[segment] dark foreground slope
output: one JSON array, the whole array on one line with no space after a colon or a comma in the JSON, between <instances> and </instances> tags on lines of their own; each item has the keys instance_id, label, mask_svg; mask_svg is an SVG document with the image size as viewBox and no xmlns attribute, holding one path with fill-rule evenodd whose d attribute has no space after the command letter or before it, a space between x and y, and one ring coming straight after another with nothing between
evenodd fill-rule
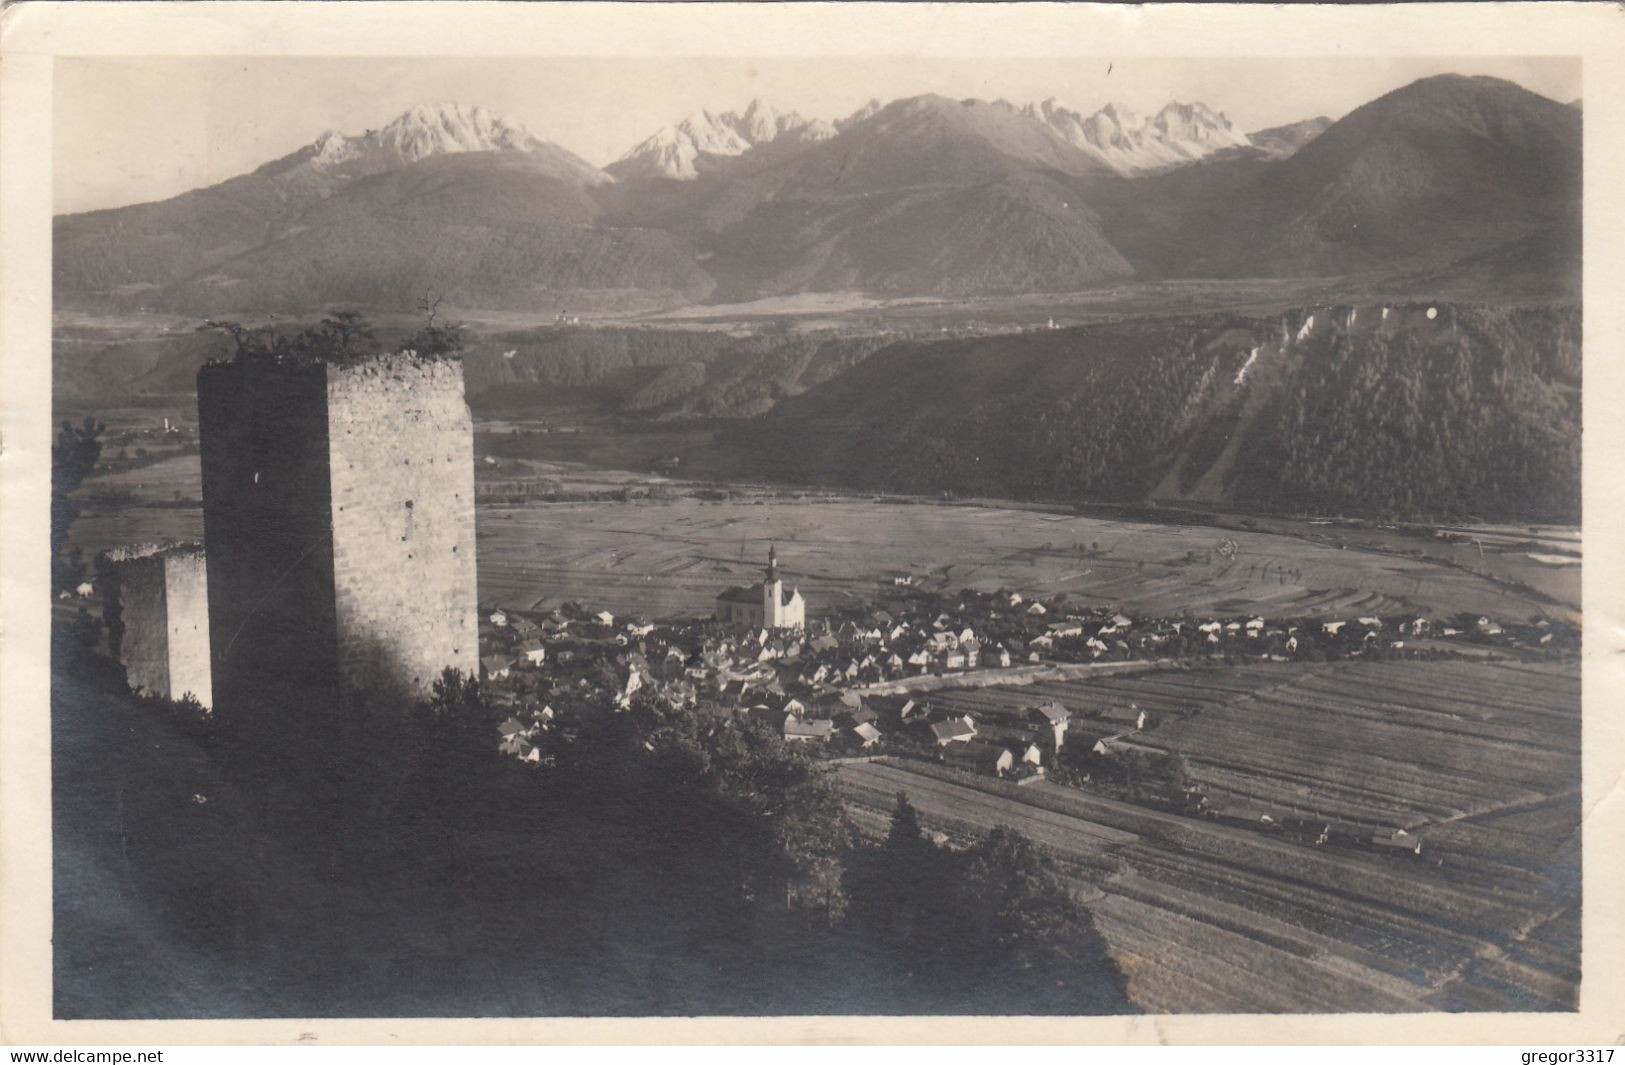
<instances>
[{"instance_id":1,"label":"dark foreground slope","mask_svg":"<svg viewBox=\"0 0 1625 1065\"><path fill-rule=\"evenodd\" d=\"M1230 317L1162 320L935 343L901 343L880 351L850 371L727 433L721 446L735 460L777 479L889 490L1059 500L1138 500L1156 498L1319 512L1334 511L1401 516L1467 516L1575 520L1579 511L1579 331L1577 310L1439 306L1430 320L1424 308L1327 308L1270 319Z\"/></svg>"}]
</instances>

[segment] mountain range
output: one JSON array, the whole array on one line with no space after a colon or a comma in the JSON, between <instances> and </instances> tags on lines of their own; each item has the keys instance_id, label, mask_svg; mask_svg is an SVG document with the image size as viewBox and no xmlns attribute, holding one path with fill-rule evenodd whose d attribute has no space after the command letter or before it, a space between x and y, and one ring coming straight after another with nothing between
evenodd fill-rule
<instances>
[{"instance_id":1,"label":"mountain range","mask_svg":"<svg viewBox=\"0 0 1625 1065\"><path fill-rule=\"evenodd\" d=\"M350 135L333 132L246 175L159 202L56 218L55 291L60 306L156 309L189 314L320 311L341 304L400 312L429 288L462 308L631 311L807 292L946 297L1079 291L1139 278L1426 278L1495 298L1572 294L1577 279L1582 112L1498 79L1443 75L1403 86L1333 122L1320 118L1247 134L1203 103L1173 103L1146 117L1110 105L1087 115L1051 101L1029 106L927 95L871 105L832 123L753 103L740 112L702 113L655 133L605 169L481 108L450 104L416 107L381 129Z\"/></svg>"},{"instance_id":2,"label":"mountain range","mask_svg":"<svg viewBox=\"0 0 1625 1065\"><path fill-rule=\"evenodd\" d=\"M744 111L715 114L705 110L673 126L665 127L629 151L606 170L617 179L664 178L688 180L697 179L703 170L750 153L814 143L835 136L836 126L819 119L807 119L794 112L779 112L759 99L751 102Z\"/></svg>"}]
</instances>

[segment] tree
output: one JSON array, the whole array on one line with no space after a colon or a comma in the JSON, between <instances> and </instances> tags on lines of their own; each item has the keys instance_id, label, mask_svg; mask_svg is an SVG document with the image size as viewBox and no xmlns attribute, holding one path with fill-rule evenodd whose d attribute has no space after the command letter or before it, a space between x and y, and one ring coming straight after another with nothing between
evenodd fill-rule
<instances>
[{"instance_id":1,"label":"tree","mask_svg":"<svg viewBox=\"0 0 1625 1065\"><path fill-rule=\"evenodd\" d=\"M1053 863L1019 832L999 826L967 853L963 885L962 921L967 934L965 945L979 960L983 986L1006 1000L1008 1008L1037 1013L1102 1013L1131 1011L1122 975L1091 919L1058 876Z\"/></svg>"},{"instance_id":2,"label":"tree","mask_svg":"<svg viewBox=\"0 0 1625 1065\"><path fill-rule=\"evenodd\" d=\"M404 343L404 347L421 355L434 357L458 355L465 349L465 339L462 325L457 323L445 324L438 322L438 311L445 298L426 290L418 302L418 308L425 316L425 325Z\"/></svg>"},{"instance_id":3,"label":"tree","mask_svg":"<svg viewBox=\"0 0 1625 1065\"><path fill-rule=\"evenodd\" d=\"M377 350L378 342L369 323L358 311L335 311L324 317L316 327L294 333L280 332L272 325L249 327L235 321L206 319L197 331L223 333L233 340L233 359L239 361L282 361L343 363L370 355Z\"/></svg>"},{"instance_id":4,"label":"tree","mask_svg":"<svg viewBox=\"0 0 1625 1065\"><path fill-rule=\"evenodd\" d=\"M887 850L900 857L918 854L929 845L919 821L917 811L908 798L906 792L898 791L885 846Z\"/></svg>"},{"instance_id":5,"label":"tree","mask_svg":"<svg viewBox=\"0 0 1625 1065\"><path fill-rule=\"evenodd\" d=\"M106 427L88 414L78 427L64 420L52 451L52 493L50 542L51 550L53 591L68 590L83 580L85 568L81 552L77 549L65 557L63 553L71 526L80 514L80 507L71 497L94 468L100 456L103 444L100 438Z\"/></svg>"}]
</instances>

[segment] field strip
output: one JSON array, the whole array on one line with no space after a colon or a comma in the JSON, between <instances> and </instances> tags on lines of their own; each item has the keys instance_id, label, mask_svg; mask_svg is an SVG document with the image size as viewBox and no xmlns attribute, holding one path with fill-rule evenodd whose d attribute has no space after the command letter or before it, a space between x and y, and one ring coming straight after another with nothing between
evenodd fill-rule
<instances>
[{"instance_id":1,"label":"field strip","mask_svg":"<svg viewBox=\"0 0 1625 1065\"><path fill-rule=\"evenodd\" d=\"M893 764L871 763L871 770L890 770L894 779L906 780L908 775L924 775L958 784L962 790L980 791L1154 839L1187 852L1270 869L1301 884L1327 890L1351 899L1366 898L1410 912L1425 920L1431 912L1449 912L1457 926L1505 927L1517 907L1490 890L1462 883L1449 883L1419 878L1410 868L1390 868L1387 863L1264 837L1253 831L1193 818L1089 794L1044 780L1021 788L1007 782L949 771L928 763L900 762Z\"/></svg>"},{"instance_id":2,"label":"field strip","mask_svg":"<svg viewBox=\"0 0 1625 1065\"><path fill-rule=\"evenodd\" d=\"M1063 681L1085 677L1098 673L1135 673L1178 667L1176 660L1154 659L1141 661L1031 665L1004 669L989 669L957 674L927 674L850 689L861 695L890 695L951 689L1009 686L1026 686L1042 681Z\"/></svg>"}]
</instances>

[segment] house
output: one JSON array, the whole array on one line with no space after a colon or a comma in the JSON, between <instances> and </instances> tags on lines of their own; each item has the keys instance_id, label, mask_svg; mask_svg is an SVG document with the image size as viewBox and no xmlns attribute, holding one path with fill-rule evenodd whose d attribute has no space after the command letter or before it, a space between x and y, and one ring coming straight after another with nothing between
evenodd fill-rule
<instances>
[{"instance_id":1,"label":"house","mask_svg":"<svg viewBox=\"0 0 1625 1065\"><path fill-rule=\"evenodd\" d=\"M872 709L862 706L850 709L844 709L840 716L854 725L866 723L872 723L878 720L879 715Z\"/></svg>"},{"instance_id":2,"label":"house","mask_svg":"<svg viewBox=\"0 0 1625 1065\"><path fill-rule=\"evenodd\" d=\"M88 598L92 596L94 592L94 588L91 582L86 581L78 584L75 591L79 598Z\"/></svg>"},{"instance_id":3,"label":"house","mask_svg":"<svg viewBox=\"0 0 1625 1065\"><path fill-rule=\"evenodd\" d=\"M615 617L610 611L601 611L594 615L594 619L600 624L606 627L614 626Z\"/></svg>"},{"instance_id":4,"label":"house","mask_svg":"<svg viewBox=\"0 0 1625 1065\"><path fill-rule=\"evenodd\" d=\"M506 655L493 654L481 657L481 664L482 672L487 680L498 680L507 678L510 674L513 663L512 659Z\"/></svg>"},{"instance_id":5,"label":"house","mask_svg":"<svg viewBox=\"0 0 1625 1065\"><path fill-rule=\"evenodd\" d=\"M1070 723L1070 711L1057 701L1051 700L1031 709L1028 716L1040 719L1050 728L1053 738L1053 745L1057 751L1061 749Z\"/></svg>"},{"instance_id":6,"label":"house","mask_svg":"<svg viewBox=\"0 0 1625 1065\"><path fill-rule=\"evenodd\" d=\"M508 623L508 618L506 614L499 609L492 612L489 616L489 620L492 625L500 628L507 627Z\"/></svg>"},{"instance_id":7,"label":"house","mask_svg":"<svg viewBox=\"0 0 1625 1065\"><path fill-rule=\"evenodd\" d=\"M499 732L504 740L512 739L517 736L523 736L529 733L529 727L515 717L510 717L499 726Z\"/></svg>"},{"instance_id":8,"label":"house","mask_svg":"<svg viewBox=\"0 0 1625 1065\"><path fill-rule=\"evenodd\" d=\"M520 654L527 664L533 666L543 665L546 655L546 647L538 641L530 641L523 644L519 649Z\"/></svg>"},{"instance_id":9,"label":"house","mask_svg":"<svg viewBox=\"0 0 1625 1065\"><path fill-rule=\"evenodd\" d=\"M868 749L881 741L881 733L871 722L860 722L852 727L851 731L858 739L862 747Z\"/></svg>"},{"instance_id":10,"label":"house","mask_svg":"<svg viewBox=\"0 0 1625 1065\"><path fill-rule=\"evenodd\" d=\"M960 718L953 718L931 724L930 730L937 745L942 748L953 743L968 743L976 736L976 728L971 718L967 715Z\"/></svg>"},{"instance_id":11,"label":"house","mask_svg":"<svg viewBox=\"0 0 1625 1065\"><path fill-rule=\"evenodd\" d=\"M1041 744L1045 730L1031 722L991 724L984 723L978 726L974 742L996 745L1010 750L1018 761L1036 766L1041 765L1043 756Z\"/></svg>"},{"instance_id":12,"label":"house","mask_svg":"<svg viewBox=\"0 0 1625 1065\"><path fill-rule=\"evenodd\" d=\"M1015 767L1015 757L1008 748L978 741L967 742L963 747L943 753L945 760L960 767L1001 777Z\"/></svg>"},{"instance_id":13,"label":"house","mask_svg":"<svg viewBox=\"0 0 1625 1065\"><path fill-rule=\"evenodd\" d=\"M827 719L805 719L792 714L786 716L783 726L783 738L789 742L828 742L833 732L833 722Z\"/></svg>"}]
</instances>

